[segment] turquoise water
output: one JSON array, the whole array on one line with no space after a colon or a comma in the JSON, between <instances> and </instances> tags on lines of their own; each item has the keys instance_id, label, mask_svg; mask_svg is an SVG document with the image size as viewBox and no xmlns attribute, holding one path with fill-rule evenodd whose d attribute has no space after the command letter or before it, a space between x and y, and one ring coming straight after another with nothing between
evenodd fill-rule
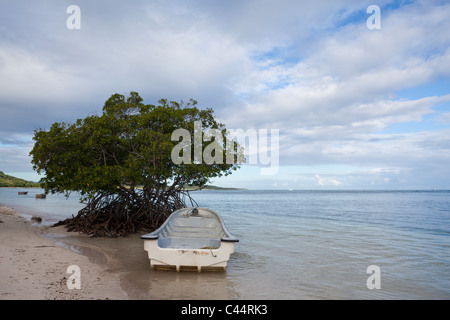
<instances>
[{"instance_id":1,"label":"turquoise water","mask_svg":"<svg viewBox=\"0 0 450 320\"><path fill-rule=\"evenodd\" d=\"M200 206L210 208L221 214L230 232L240 240L223 276L213 276L201 275L197 277L220 277L220 283L227 288L228 297L235 299L450 299L450 191L289 191L213 190L192 192L193 196ZM46 199L34 199L39 190L29 189L28 196L18 196L17 192L23 189L0 189L0 203L14 207L25 215L40 214L48 224L75 214L82 207L75 196L66 200L65 196L48 195ZM370 275L366 269L373 264L380 268L380 289L368 289L366 282Z\"/></svg>"}]
</instances>

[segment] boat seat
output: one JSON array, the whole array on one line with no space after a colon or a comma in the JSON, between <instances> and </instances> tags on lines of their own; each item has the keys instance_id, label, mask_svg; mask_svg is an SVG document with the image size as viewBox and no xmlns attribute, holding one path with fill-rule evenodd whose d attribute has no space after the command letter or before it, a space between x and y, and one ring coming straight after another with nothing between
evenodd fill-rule
<instances>
[{"instance_id":1,"label":"boat seat","mask_svg":"<svg viewBox=\"0 0 450 320\"><path fill-rule=\"evenodd\" d=\"M166 227L161 233L161 237L170 238L208 238L220 240L224 235L223 230L219 222L215 219L200 217L192 217L190 218L185 218L177 219L176 221L168 223Z\"/></svg>"},{"instance_id":2,"label":"boat seat","mask_svg":"<svg viewBox=\"0 0 450 320\"><path fill-rule=\"evenodd\" d=\"M221 244L220 239L208 238L197 238L189 237L191 238L175 237L165 237L158 239L158 246L162 248L186 249L191 249L195 248L199 249L207 247L212 247L219 248Z\"/></svg>"}]
</instances>

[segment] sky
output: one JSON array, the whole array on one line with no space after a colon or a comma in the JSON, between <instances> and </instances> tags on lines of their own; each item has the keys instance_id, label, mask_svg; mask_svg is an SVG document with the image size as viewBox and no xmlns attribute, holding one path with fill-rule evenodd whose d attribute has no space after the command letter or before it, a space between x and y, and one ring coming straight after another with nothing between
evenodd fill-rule
<instances>
[{"instance_id":1,"label":"sky","mask_svg":"<svg viewBox=\"0 0 450 320\"><path fill-rule=\"evenodd\" d=\"M137 91L147 104L156 104L160 97L175 101L197 99L201 108L213 108L216 116L227 128L257 131L259 142L257 163L245 164L230 176L210 181L217 186L256 189L450 189L450 14L450 1L382 1L340 0L306 1L290 0L162 1L0 0L0 171L29 180L40 180L31 165L29 154L33 146L34 129L47 129L55 122L74 123L76 119L100 113L104 102L113 94ZM367 10L370 5L378 5L379 13ZM268 166L275 168L265 175L261 169ZM262 142L265 131L268 135L267 149ZM78 6L80 13L67 9L72 5ZM379 28L374 28L373 22L380 22Z\"/></svg>"}]
</instances>

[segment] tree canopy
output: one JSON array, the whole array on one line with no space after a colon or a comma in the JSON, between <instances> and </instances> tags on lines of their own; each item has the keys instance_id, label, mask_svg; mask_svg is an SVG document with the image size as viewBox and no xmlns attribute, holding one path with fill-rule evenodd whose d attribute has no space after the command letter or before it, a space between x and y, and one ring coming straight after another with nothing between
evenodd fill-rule
<instances>
[{"instance_id":1,"label":"tree canopy","mask_svg":"<svg viewBox=\"0 0 450 320\"><path fill-rule=\"evenodd\" d=\"M157 105L145 104L137 92L131 92L128 96L117 94L112 95L104 104L101 115L91 115L72 124L62 122L54 123L48 131L40 129L35 131L34 139L35 145L31 152L33 168L39 173L44 173L45 177L40 181L46 193L63 193L68 196L71 192L79 192L82 200L88 204L76 216L61 222L70 230L84 232L94 236L118 236L143 230L151 230L158 227L171 212L186 205L186 201L193 201L184 187L189 186L203 187L211 178L227 175L238 168L238 163L208 163L195 161L193 153L187 155L193 160L190 164L173 162L172 151L179 141L172 141L172 133L178 129L183 129L193 135L198 133L194 124L201 120L202 136L210 129L225 133L225 126L217 121L211 108L202 110L197 107L197 102L191 99L188 103L169 101L165 99L159 100ZM225 155L225 144L230 142L225 138L221 143L222 149L214 149L214 153L220 152ZM200 147L205 150L207 143ZM233 143L233 151L237 150Z\"/></svg>"}]
</instances>

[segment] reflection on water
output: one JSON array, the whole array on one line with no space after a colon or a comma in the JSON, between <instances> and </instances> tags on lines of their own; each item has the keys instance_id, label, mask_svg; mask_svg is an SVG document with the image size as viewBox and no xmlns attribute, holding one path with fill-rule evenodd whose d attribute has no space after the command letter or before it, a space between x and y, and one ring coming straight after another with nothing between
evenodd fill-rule
<instances>
[{"instance_id":1,"label":"reflection on water","mask_svg":"<svg viewBox=\"0 0 450 320\"><path fill-rule=\"evenodd\" d=\"M124 272L121 276L121 286L127 293L130 299L162 299L166 300L173 299L183 300L184 299L209 299L220 300L227 299L227 300L239 298L237 294L233 289L224 272L199 273L195 272L181 272L154 270L151 271L147 263L147 268L142 268L133 272Z\"/></svg>"},{"instance_id":2,"label":"reflection on water","mask_svg":"<svg viewBox=\"0 0 450 320\"><path fill-rule=\"evenodd\" d=\"M115 239L114 244L115 256L123 290L127 293L130 299L233 299L237 298L237 294L233 291L232 284L227 279L227 274L224 272L208 272L204 273L190 272L180 272L153 270L150 267L150 263L146 251L143 250L143 241L136 235L121 239Z\"/></svg>"},{"instance_id":3,"label":"reflection on water","mask_svg":"<svg viewBox=\"0 0 450 320\"><path fill-rule=\"evenodd\" d=\"M70 234L68 235L64 233L55 233L49 232L42 235L46 238L50 240L59 246L64 247L70 250L83 255L87 256L90 261L97 264L104 265L108 264L108 259L106 255L102 251L99 247L91 246L88 242L84 241L84 237L72 235ZM48 230L52 231L51 229Z\"/></svg>"},{"instance_id":4,"label":"reflection on water","mask_svg":"<svg viewBox=\"0 0 450 320\"><path fill-rule=\"evenodd\" d=\"M59 245L65 247L88 257L91 262L106 265L108 272L119 274L121 287L130 299L175 299L179 300L186 299L209 299L222 300L239 299L238 294L232 289L232 282L228 281L226 272L205 272L207 273L162 271L151 269L147 253L143 248L143 241L136 235L123 238L108 239L98 238L90 238L77 235L54 233L49 232L44 236Z\"/></svg>"},{"instance_id":5,"label":"reflection on water","mask_svg":"<svg viewBox=\"0 0 450 320\"><path fill-rule=\"evenodd\" d=\"M40 199L36 198L36 194L40 194L44 193L44 189L34 188L0 188L0 202L15 209L29 219L32 215L37 215L43 218L42 226L44 226L53 224L60 220L63 220L76 214L85 206L79 202L79 198L75 192L68 198L62 195L49 195L44 199ZM28 191L27 195L18 195L18 191Z\"/></svg>"}]
</instances>

